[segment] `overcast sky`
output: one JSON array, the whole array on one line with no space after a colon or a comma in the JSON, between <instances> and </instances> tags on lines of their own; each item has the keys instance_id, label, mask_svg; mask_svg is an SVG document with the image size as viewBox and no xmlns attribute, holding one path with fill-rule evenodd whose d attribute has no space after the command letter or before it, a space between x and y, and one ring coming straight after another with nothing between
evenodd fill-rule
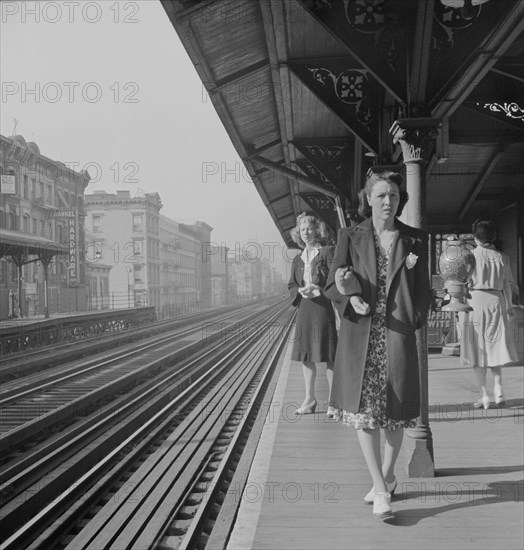
<instances>
[{"instance_id":1,"label":"overcast sky","mask_svg":"<svg viewBox=\"0 0 524 550\"><path fill-rule=\"evenodd\" d=\"M105 0L96 2L1 1L0 66L2 85L1 112L1 134L11 136L17 119L16 133L37 144L42 154L76 169L87 168L94 181L87 187L86 194L101 189L111 193L127 188L131 193L158 192L163 202L162 213L178 221L202 220L213 227L212 240L243 250L256 238L261 242L278 243L279 250L284 246L280 235L254 187L214 109L189 58L159 1L155 0L126 1Z\"/></svg>"}]
</instances>

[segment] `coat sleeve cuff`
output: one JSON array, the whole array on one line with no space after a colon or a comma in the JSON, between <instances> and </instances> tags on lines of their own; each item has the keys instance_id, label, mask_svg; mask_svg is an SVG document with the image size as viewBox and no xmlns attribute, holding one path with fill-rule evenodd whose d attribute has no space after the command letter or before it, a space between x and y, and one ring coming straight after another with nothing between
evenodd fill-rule
<instances>
[{"instance_id":1,"label":"coat sleeve cuff","mask_svg":"<svg viewBox=\"0 0 524 550\"><path fill-rule=\"evenodd\" d=\"M343 317L351 321L355 320L357 319L357 315L352 305L350 300L350 296L345 296L344 301L343 309L341 313Z\"/></svg>"},{"instance_id":2,"label":"coat sleeve cuff","mask_svg":"<svg viewBox=\"0 0 524 550\"><path fill-rule=\"evenodd\" d=\"M362 288L360 283L356 275L352 271L349 278L345 280L345 284L344 288L339 287L336 281L335 283L336 287L340 294L346 296L350 296L362 293Z\"/></svg>"}]
</instances>

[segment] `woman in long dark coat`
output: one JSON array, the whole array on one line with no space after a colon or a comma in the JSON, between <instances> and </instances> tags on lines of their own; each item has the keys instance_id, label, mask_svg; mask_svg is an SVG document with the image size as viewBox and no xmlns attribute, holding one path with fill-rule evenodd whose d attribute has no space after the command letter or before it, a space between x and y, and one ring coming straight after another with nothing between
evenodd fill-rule
<instances>
[{"instance_id":1,"label":"woman in long dark coat","mask_svg":"<svg viewBox=\"0 0 524 550\"><path fill-rule=\"evenodd\" d=\"M335 314L331 301L324 296L323 292L333 254L333 247L320 245L327 237L327 231L324 223L315 217L302 212L297 218L297 225L291 232L292 239L304 250L294 258L288 286L293 305L298 308L291 359L302 363L303 374L305 383L305 398L301 406L296 410L296 414L314 413L318 404L315 393L315 383L317 372L316 363L325 362L329 391L331 395L333 368L337 339ZM327 416L332 417L334 412L329 395Z\"/></svg>"},{"instance_id":2,"label":"woman in long dark coat","mask_svg":"<svg viewBox=\"0 0 524 550\"><path fill-rule=\"evenodd\" d=\"M359 441L374 484L372 489L364 498L365 502L373 504L373 512L376 517L384 519L392 516L390 498L396 487L394 468L402 443L403 428L415 426L420 407L418 359L415 330L425 324L432 297L428 269L427 233L401 223L397 218L407 200L407 194L402 186L403 176L394 172L383 172L370 175L360 195L361 204L360 213L369 219L356 226L340 229L334 258L331 267L325 293L335 303L341 318L338 347L336 356L333 398L337 419L357 428ZM380 447L380 428L385 430L385 448L382 462Z\"/></svg>"}]
</instances>

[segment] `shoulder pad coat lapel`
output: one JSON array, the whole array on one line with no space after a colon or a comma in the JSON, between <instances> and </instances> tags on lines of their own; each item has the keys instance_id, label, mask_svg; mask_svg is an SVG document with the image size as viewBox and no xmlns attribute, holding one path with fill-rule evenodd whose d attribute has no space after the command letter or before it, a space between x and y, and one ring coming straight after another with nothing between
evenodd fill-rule
<instances>
[{"instance_id":1,"label":"shoulder pad coat lapel","mask_svg":"<svg viewBox=\"0 0 524 550\"><path fill-rule=\"evenodd\" d=\"M377 282L376 253L371 223L371 218L367 222L355 227L355 230L350 233L350 238L365 269L368 275L369 281L375 286Z\"/></svg>"},{"instance_id":2,"label":"shoulder pad coat lapel","mask_svg":"<svg viewBox=\"0 0 524 550\"><path fill-rule=\"evenodd\" d=\"M394 277L404 262L409 253L412 249L414 242L413 238L405 235L397 230L392 245L390 261L388 263L388 269L386 283L386 295L389 291L391 283Z\"/></svg>"}]
</instances>

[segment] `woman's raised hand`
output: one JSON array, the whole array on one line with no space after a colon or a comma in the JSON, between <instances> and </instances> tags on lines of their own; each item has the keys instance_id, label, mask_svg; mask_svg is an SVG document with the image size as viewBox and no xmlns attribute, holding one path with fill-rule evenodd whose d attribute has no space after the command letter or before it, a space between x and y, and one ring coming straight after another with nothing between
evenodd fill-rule
<instances>
[{"instance_id":1,"label":"woman's raised hand","mask_svg":"<svg viewBox=\"0 0 524 550\"><path fill-rule=\"evenodd\" d=\"M335 273L335 282L337 290L342 294L345 295L349 294L354 288L353 281L353 272L352 268L346 267L342 268L338 268Z\"/></svg>"},{"instance_id":2,"label":"woman's raised hand","mask_svg":"<svg viewBox=\"0 0 524 550\"><path fill-rule=\"evenodd\" d=\"M356 313L360 315L366 315L370 312L370 308L369 304L364 301L361 296L357 295L352 295L350 299L351 304Z\"/></svg>"},{"instance_id":3,"label":"woman's raised hand","mask_svg":"<svg viewBox=\"0 0 524 550\"><path fill-rule=\"evenodd\" d=\"M304 286L306 287L301 287L298 289L300 294L305 298L307 299L316 297L320 295L320 290L318 286L318 285L311 283L311 284Z\"/></svg>"}]
</instances>

